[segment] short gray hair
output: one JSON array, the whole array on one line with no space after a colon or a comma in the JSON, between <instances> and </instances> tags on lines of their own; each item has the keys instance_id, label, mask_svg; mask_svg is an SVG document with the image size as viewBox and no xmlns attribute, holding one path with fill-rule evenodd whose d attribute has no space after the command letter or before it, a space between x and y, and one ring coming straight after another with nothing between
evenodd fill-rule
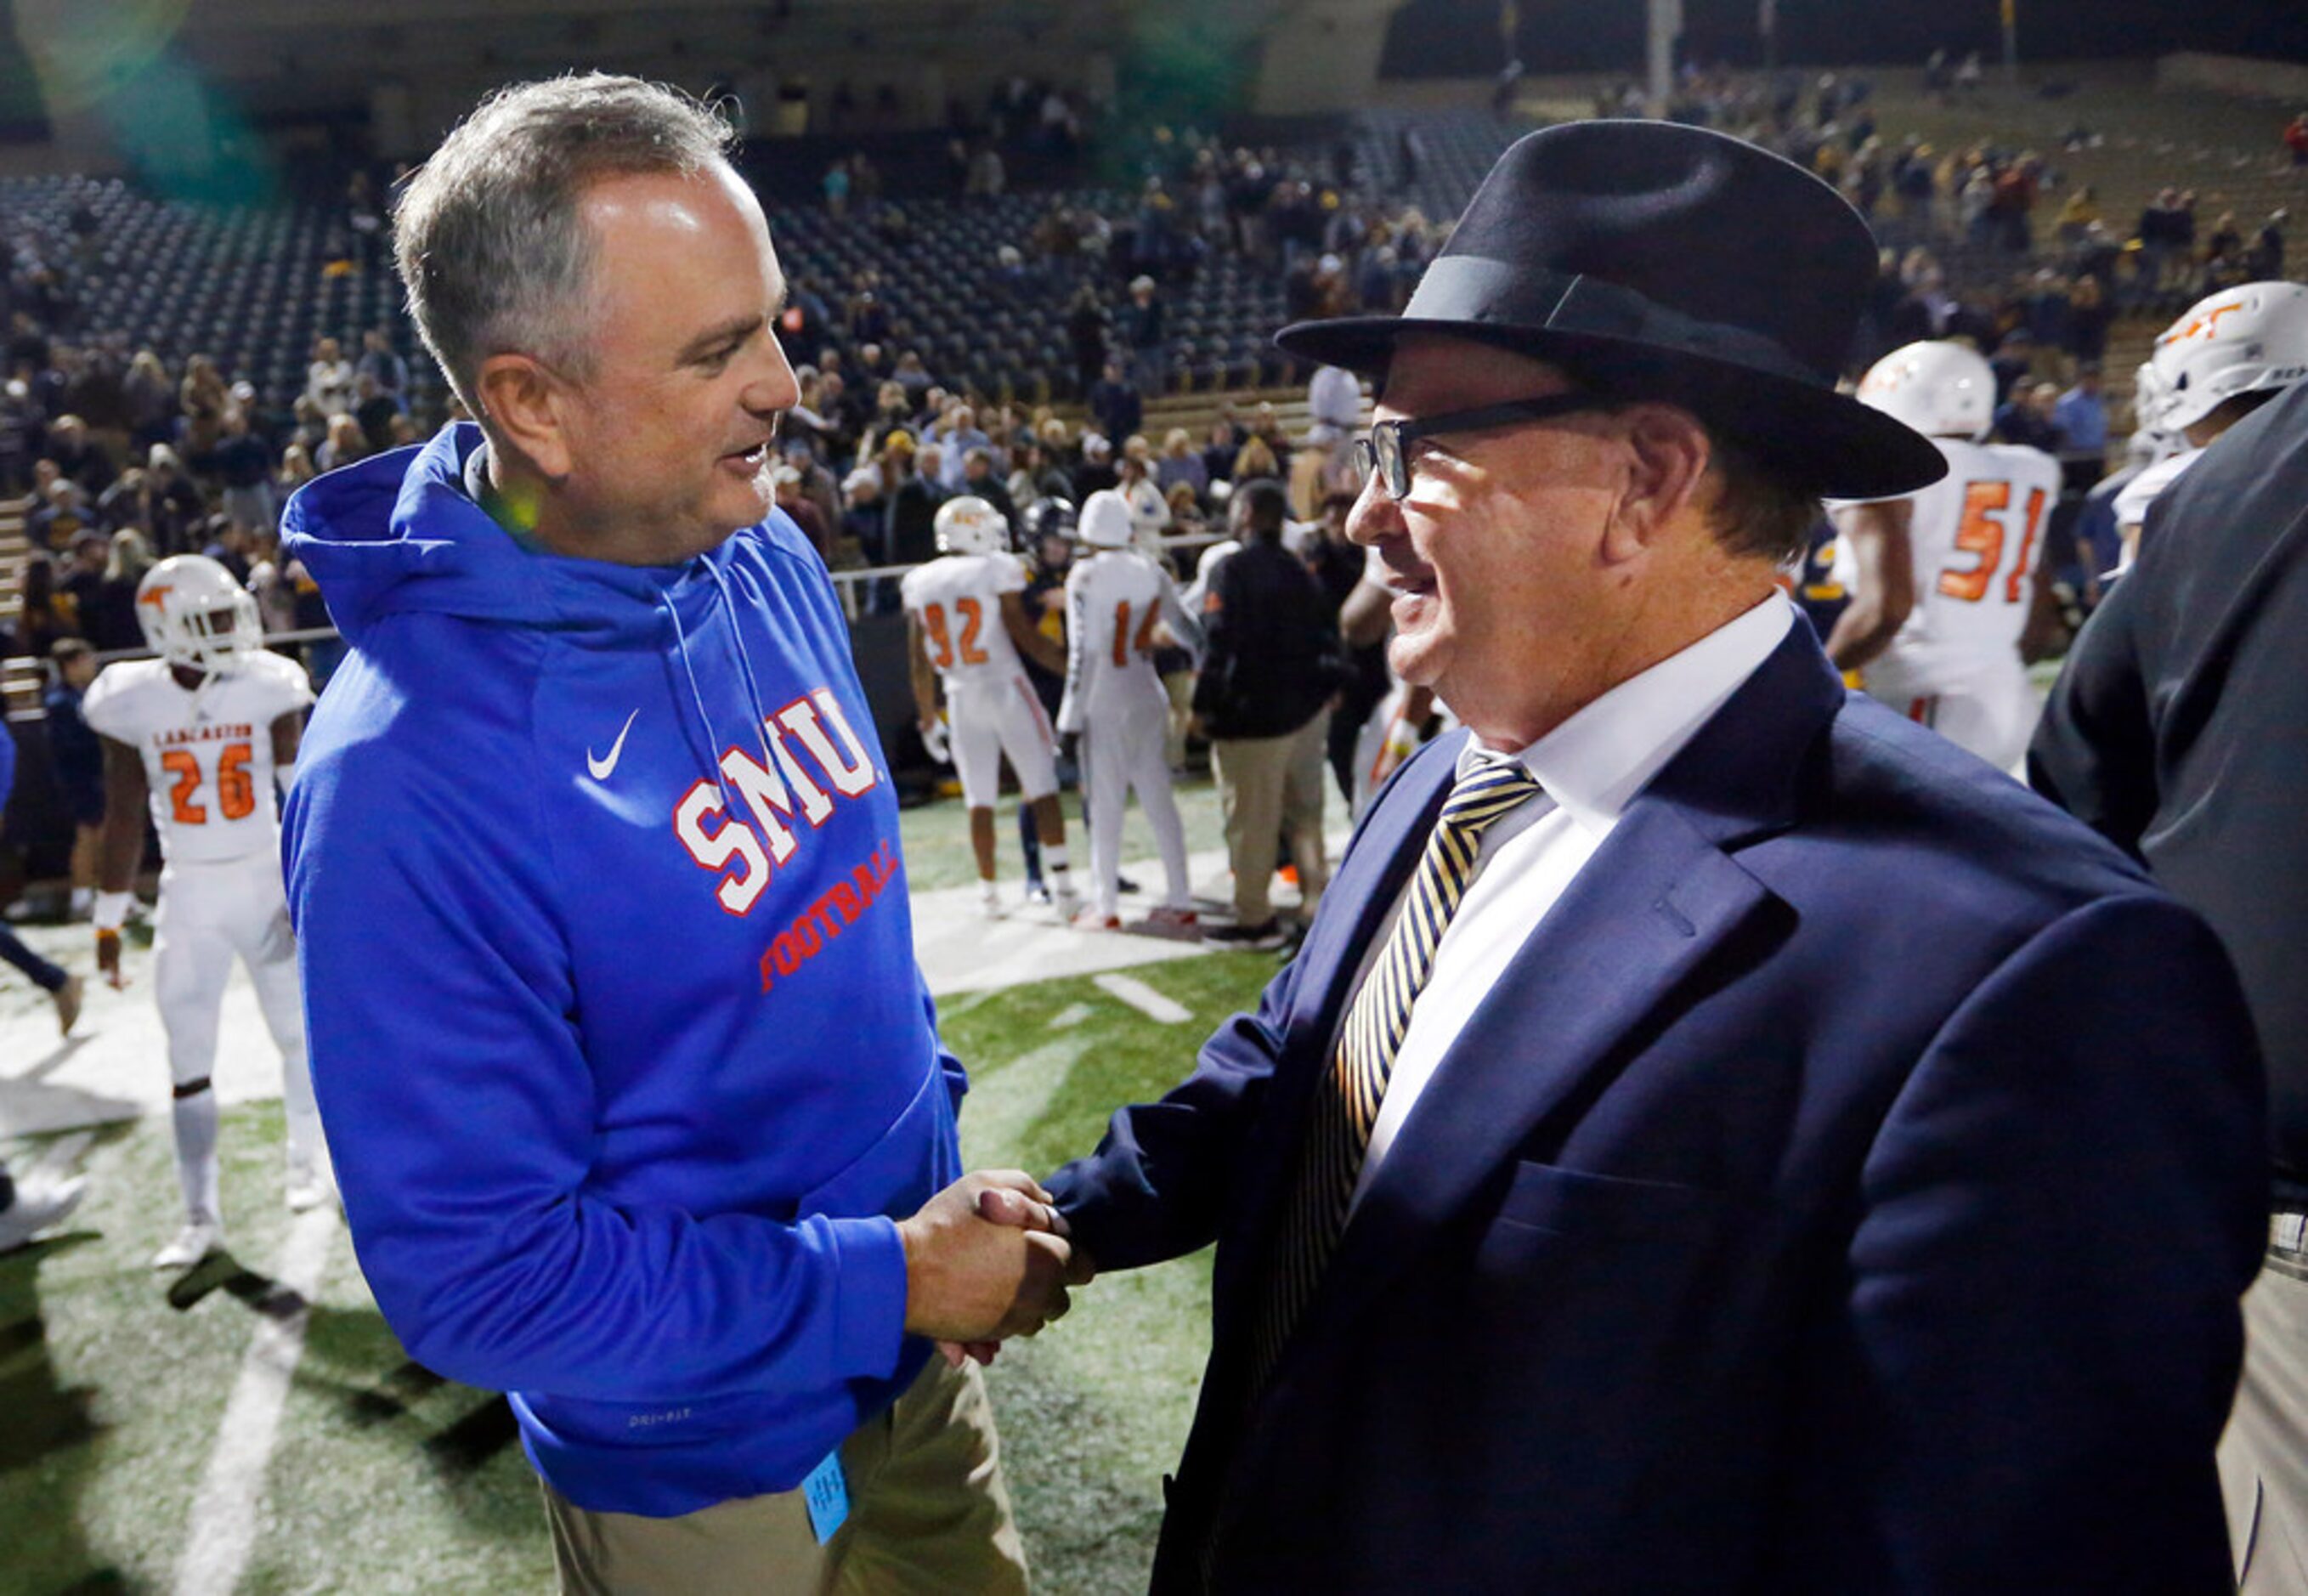
<instances>
[{"instance_id":1,"label":"short gray hair","mask_svg":"<svg viewBox=\"0 0 2308 1596\"><path fill-rule=\"evenodd\" d=\"M485 99L408 182L394 209L394 251L419 333L468 410L482 414L475 383L480 363L498 353L524 352L581 375L590 352L568 331L587 324L579 304L589 291L592 251L576 209L586 184L607 175L696 174L728 159L735 134L711 109L676 90L631 77L593 73L504 87Z\"/></svg>"}]
</instances>

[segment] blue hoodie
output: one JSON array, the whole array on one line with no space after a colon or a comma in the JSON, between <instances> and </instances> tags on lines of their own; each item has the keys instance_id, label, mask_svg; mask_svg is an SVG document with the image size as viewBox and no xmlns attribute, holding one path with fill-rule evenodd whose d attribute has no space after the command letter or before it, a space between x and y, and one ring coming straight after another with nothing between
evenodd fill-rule
<instances>
[{"instance_id":1,"label":"blue hoodie","mask_svg":"<svg viewBox=\"0 0 2308 1596\"><path fill-rule=\"evenodd\" d=\"M958 1175L959 1066L942 1049L913 951L893 790L852 665L847 627L817 555L781 513L677 568L633 568L525 551L464 490L479 432L469 425L316 479L290 501L283 540L313 575L356 653L330 684L306 734L283 835L316 1088L361 1265L386 1317L414 1359L449 1377L510 1393L530 1456L547 1482L581 1507L667 1517L733 1497L789 1488L917 1374L930 1349L904 1333L904 1257L894 1223Z\"/></svg>"}]
</instances>

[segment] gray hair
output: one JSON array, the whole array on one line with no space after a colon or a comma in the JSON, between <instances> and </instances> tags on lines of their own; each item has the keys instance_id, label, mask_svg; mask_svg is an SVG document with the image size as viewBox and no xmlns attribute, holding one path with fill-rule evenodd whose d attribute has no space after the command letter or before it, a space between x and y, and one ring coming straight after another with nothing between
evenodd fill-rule
<instances>
[{"instance_id":1,"label":"gray hair","mask_svg":"<svg viewBox=\"0 0 2308 1596\"><path fill-rule=\"evenodd\" d=\"M481 363L496 353L526 352L579 376L588 369L590 352L571 331L588 324L581 303L589 293L593 252L576 208L585 185L606 175L694 175L727 160L735 135L712 110L676 90L631 77L593 73L510 86L492 93L452 132L404 188L393 210L395 257L420 335L467 408L480 415L475 382Z\"/></svg>"}]
</instances>

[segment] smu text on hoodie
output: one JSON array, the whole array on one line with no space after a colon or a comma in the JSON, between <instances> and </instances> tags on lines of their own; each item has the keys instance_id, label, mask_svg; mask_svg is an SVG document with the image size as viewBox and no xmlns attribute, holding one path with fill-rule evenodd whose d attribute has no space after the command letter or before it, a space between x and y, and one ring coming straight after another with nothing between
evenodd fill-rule
<instances>
[{"instance_id":1,"label":"smu text on hoodie","mask_svg":"<svg viewBox=\"0 0 2308 1596\"><path fill-rule=\"evenodd\" d=\"M511 1393L530 1454L548 1482L582 1507L664 1515L793 1485L913 1376L928 1348L903 1333L905 1264L893 1224L958 1174L959 1067L943 1052L913 953L892 791L850 660L848 631L820 560L781 513L678 568L631 568L524 551L464 490L478 430L462 426L310 483L290 504L286 534L356 651L323 695L288 807L284 847L300 943L314 1080L359 1258L383 1312L414 1358L446 1376Z\"/></svg>"}]
</instances>

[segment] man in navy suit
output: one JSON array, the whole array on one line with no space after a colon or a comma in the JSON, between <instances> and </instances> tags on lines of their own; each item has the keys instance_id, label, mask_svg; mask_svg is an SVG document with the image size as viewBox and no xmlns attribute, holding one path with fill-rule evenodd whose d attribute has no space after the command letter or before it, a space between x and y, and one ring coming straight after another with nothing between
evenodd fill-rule
<instances>
[{"instance_id":1,"label":"man in navy suit","mask_svg":"<svg viewBox=\"0 0 2308 1596\"><path fill-rule=\"evenodd\" d=\"M1157 1592L2224 1592L2229 1574L2213 1457L2241 1355L2238 1301L2257 1264L2267 1197L2256 1050L2234 976L2213 935L2117 851L1986 765L1844 688L1772 580L1828 496L1910 493L1942 469L1929 442L1833 391L1874 266L1865 227L1825 185L1753 147L1692 127L1598 122L1536 133L1503 155L1402 316L1300 324L1283 347L1381 380L1351 536L1378 552L1396 591L1391 663L1466 722L1407 763L1363 822L1300 953L1161 1102L1122 1109L1099 1149L1047 1182L1081 1259L1134 1268L1218 1243L1212 1353L1152 1576Z\"/></svg>"}]
</instances>

